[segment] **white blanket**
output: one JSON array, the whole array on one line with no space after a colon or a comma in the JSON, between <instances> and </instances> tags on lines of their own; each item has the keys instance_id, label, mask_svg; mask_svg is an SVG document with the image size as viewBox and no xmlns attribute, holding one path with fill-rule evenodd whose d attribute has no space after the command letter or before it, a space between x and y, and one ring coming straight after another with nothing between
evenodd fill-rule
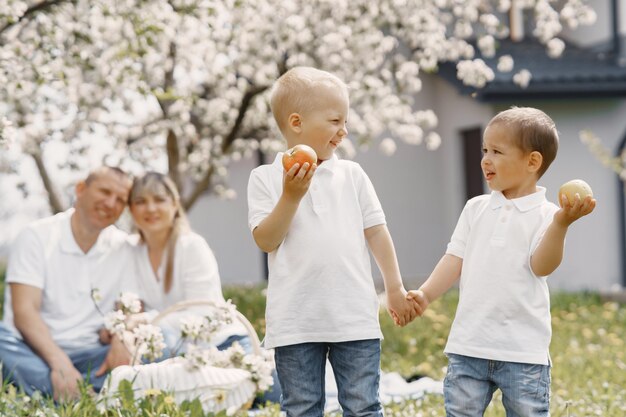
<instances>
[{"instance_id":1,"label":"white blanket","mask_svg":"<svg viewBox=\"0 0 626 417\"><path fill-rule=\"evenodd\" d=\"M380 399L383 404L389 404L395 402L399 402L411 399L418 399L429 393L439 394L443 395L443 382L424 377L412 382L408 382L398 373L394 372L388 373L382 372L380 382L379 391ZM340 410L338 399L337 387L332 369L329 362L326 363L326 376L325 380L326 388L326 398L325 411L328 412Z\"/></svg>"}]
</instances>

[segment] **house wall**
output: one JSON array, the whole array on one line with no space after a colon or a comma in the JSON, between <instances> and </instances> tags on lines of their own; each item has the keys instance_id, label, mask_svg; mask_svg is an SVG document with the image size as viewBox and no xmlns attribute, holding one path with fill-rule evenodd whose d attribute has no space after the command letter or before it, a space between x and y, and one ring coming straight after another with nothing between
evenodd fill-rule
<instances>
[{"instance_id":1,"label":"house wall","mask_svg":"<svg viewBox=\"0 0 626 417\"><path fill-rule=\"evenodd\" d=\"M579 131L586 129L593 131L611 151L615 152L621 140L626 134L626 100L525 101L495 104L481 104L460 96L445 81L439 80L439 99L444 105L438 107L442 135L447 139L446 145L441 148L450 171L447 177L448 189L455 191L448 196L449 209L443 229L449 230L452 224L450 218L453 211L459 212L465 202L458 199L463 196L463 173L461 169L461 142L460 131L478 125L484 127L493 114L512 105L538 107L554 118L560 135L560 147L558 156L539 183L548 189L547 198L556 203L558 187L565 182L575 178L585 179L592 187L598 204L594 213L574 224L568 233L564 258L560 268L549 278L552 287L567 290L578 290L585 289L606 290L621 283L620 259L626 255L619 252L619 211L618 207L619 189L617 175L601 164L579 140Z\"/></svg>"}]
</instances>

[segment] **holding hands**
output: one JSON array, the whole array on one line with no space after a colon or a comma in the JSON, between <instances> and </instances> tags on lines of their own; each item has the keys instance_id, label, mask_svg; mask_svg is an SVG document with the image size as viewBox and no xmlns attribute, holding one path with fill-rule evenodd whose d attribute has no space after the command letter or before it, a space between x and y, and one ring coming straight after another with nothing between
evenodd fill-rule
<instances>
[{"instance_id":1,"label":"holding hands","mask_svg":"<svg viewBox=\"0 0 626 417\"><path fill-rule=\"evenodd\" d=\"M411 301L414 307L413 307L415 311L419 311L419 316L421 316L425 310L426 310L430 303L429 299L426 295L422 290L418 289L418 290L409 290L406 296L407 300Z\"/></svg>"},{"instance_id":2,"label":"holding hands","mask_svg":"<svg viewBox=\"0 0 626 417\"><path fill-rule=\"evenodd\" d=\"M403 288L396 291L387 291L387 308L389 313L393 319L395 324L402 327L408 324L416 318L416 317L421 316L424 310L420 304L416 303L409 299L407 291Z\"/></svg>"}]
</instances>

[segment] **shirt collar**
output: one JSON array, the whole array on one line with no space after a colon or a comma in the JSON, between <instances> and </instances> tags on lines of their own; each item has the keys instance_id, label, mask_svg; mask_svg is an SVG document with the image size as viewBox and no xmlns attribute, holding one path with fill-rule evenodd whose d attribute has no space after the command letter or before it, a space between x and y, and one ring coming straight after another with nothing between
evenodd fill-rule
<instances>
[{"instance_id":1,"label":"shirt collar","mask_svg":"<svg viewBox=\"0 0 626 417\"><path fill-rule=\"evenodd\" d=\"M524 212L529 211L537 207L538 207L546 201L546 187L537 186L537 192L518 198L509 200L499 191L491 191L490 207L495 210L505 205L508 201L512 202L519 211Z\"/></svg>"},{"instance_id":2,"label":"shirt collar","mask_svg":"<svg viewBox=\"0 0 626 417\"><path fill-rule=\"evenodd\" d=\"M64 217L62 220L60 247L63 252L71 254L82 255L88 255L101 253L107 249L109 245L109 239L106 238L108 228L101 231L96 242L87 253L84 253L77 243L74 237L71 226L71 219L75 211L73 207L64 212Z\"/></svg>"}]
</instances>

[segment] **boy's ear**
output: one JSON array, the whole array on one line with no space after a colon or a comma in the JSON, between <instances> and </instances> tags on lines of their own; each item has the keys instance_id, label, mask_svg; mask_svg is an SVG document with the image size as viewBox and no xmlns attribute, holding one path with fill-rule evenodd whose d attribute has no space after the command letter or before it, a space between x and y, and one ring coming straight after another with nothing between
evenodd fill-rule
<instances>
[{"instance_id":1,"label":"boy's ear","mask_svg":"<svg viewBox=\"0 0 626 417\"><path fill-rule=\"evenodd\" d=\"M301 128L302 121L301 117L299 113L291 113L288 118L288 128L297 133L301 133Z\"/></svg>"},{"instance_id":2,"label":"boy's ear","mask_svg":"<svg viewBox=\"0 0 626 417\"><path fill-rule=\"evenodd\" d=\"M542 165L543 161L543 157L541 153L537 151L533 151L529 154L528 159L528 167L531 173L532 172L537 173L540 169Z\"/></svg>"}]
</instances>

